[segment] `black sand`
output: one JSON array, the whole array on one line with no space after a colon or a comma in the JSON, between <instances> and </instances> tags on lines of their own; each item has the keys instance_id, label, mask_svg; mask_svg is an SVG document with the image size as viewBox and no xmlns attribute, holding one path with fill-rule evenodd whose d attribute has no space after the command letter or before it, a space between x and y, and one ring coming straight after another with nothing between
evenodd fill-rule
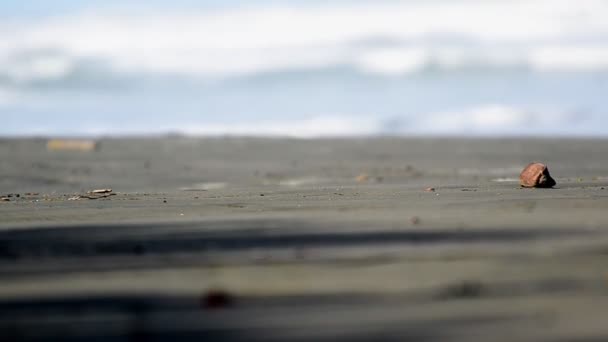
<instances>
[{"instance_id":1,"label":"black sand","mask_svg":"<svg viewBox=\"0 0 608 342\"><path fill-rule=\"evenodd\" d=\"M380 340L601 341L607 339L608 265L608 141L604 140L347 139L335 140L253 139L195 139L177 137L150 139L107 139L96 152L47 152L44 140L0 140L0 193L10 200L0 203L0 331L11 340L201 340ZM521 189L516 182L519 171L530 161L545 161L558 184L555 189ZM77 197L95 188L113 188L114 196L92 200Z\"/></svg>"}]
</instances>

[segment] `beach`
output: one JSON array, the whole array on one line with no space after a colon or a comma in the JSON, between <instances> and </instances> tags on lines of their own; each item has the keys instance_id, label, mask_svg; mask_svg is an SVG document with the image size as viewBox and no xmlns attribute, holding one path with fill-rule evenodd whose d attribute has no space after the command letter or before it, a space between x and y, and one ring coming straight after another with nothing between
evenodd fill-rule
<instances>
[{"instance_id":1,"label":"beach","mask_svg":"<svg viewBox=\"0 0 608 342\"><path fill-rule=\"evenodd\" d=\"M47 150L47 138L0 139L0 196L7 198L0 205L0 329L14 340L158 340L177 338L184 340L267 341L306 340L404 341L489 339L499 341L600 341L608 338L604 317L608 312L608 212L608 141L604 139L548 138L357 138L315 139L222 137L200 138L177 136L99 139L97 149L89 151ZM552 189L526 189L519 187L518 173L533 160L547 164L558 185ZM111 189L107 196L91 199L87 194L94 189Z\"/></svg>"}]
</instances>

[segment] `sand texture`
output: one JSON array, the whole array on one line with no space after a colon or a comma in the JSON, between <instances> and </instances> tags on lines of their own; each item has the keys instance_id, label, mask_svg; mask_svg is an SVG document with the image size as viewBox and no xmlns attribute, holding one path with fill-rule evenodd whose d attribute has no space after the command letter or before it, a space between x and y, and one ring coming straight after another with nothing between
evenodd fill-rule
<instances>
[{"instance_id":1,"label":"sand texture","mask_svg":"<svg viewBox=\"0 0 608 342\"><path fill-rule=\"evenodd\" d=\"M235 138L198 139L177 137L102 140L97 151L47 151L44 139L0 140L0 228L0 331L11 340L136 341L175 340L268 341L473 341L608 341L608 140L380 138L307 140ZM553 189L522 189L518 182L519 171L533 160L547 164L558 185ZM93 189L112 189L111 195L88 195Z\"/></svg>"}]
</instances>

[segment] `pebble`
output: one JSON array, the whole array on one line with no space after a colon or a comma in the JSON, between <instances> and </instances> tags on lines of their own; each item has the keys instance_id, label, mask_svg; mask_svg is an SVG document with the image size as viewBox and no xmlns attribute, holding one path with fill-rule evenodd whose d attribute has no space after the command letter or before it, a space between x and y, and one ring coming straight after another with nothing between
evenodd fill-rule
<instances>
[{"instance_id":1,"label":"pebble","mask_svg":"<svg viewBox=\"0 0 608 342\"><path fill-rule=\"evenodd\" d=\"M540 163L532 163L527 166L523 170L520 175L520 184L522 187L535 188L551 188L556 185L556 181L551 177L547 165Z\"/></svg>"}]
</instances>

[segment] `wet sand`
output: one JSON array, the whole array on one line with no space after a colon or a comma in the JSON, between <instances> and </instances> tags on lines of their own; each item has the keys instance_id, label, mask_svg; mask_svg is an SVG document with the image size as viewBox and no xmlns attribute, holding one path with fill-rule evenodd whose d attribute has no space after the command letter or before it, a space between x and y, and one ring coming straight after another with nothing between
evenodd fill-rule
<instances>
[{"instance_id":1,"label":"wet sand","mask_svg":"<svg viewBox=\"0 0 608 342\"><path fill-rule=\"evenodd\" d=\"M0 206L0 329L13 339L131 340L198 339L235 340L455 340L485 339L511 341L600 341L608 338L605 322L608 295L608 140L455 139L403 138L307 140L230 138L202 139L172 137L139 139L104 139L96 152L46 151L44 139L0 140L0 195L14 195ZM519 171L530 161L545 161L558 184L555 189L521 189L516 181ZM93 200L77 197L97 188L113 188L114 196ZM213 289L223 294L218 303L208 298Z\"/></svg>"}]
</instances>

